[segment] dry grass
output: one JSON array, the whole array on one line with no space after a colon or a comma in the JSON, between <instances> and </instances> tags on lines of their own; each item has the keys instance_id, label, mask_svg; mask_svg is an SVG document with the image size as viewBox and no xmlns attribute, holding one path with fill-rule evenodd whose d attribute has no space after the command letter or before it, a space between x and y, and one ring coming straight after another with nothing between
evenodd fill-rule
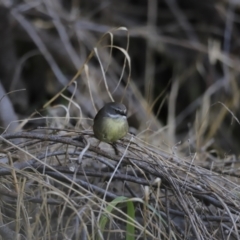
<instances>
[{"instance_id":1,"label":"dry grass","mask_svg":"<svg viewBox=\"0 0 240 240\"><path fill-rule=\"evenodd\" d=\"M44 95L52 95L50 100L45 99L43 108L33 112L28 118L18 121L18 131L10 134L7 127L1 137L0 182L0 239L144 239L240 239L240 192L239 181L240 173L238 156L227 152L228 146L235 153L239 145L234 134L239 128L239 109L238 58L231 54L226 45L223 52L218 41L207 36L208 31L217 31L219 26L208 29L198 18L191 26L189 18L194 17L194 11L185 11L174 1L166 1L167 12L161 15L157 11L158 1L148 1L147 12L141 4L127 6L123 0L108 8L108 2L102 1L95 9L104 15L93 18L95 23L80 18L77 6L81 6L80 2L74 0L68 12L58 1L21 2L10 9L21 38L25 38L36 46L36 50L26 53L19 63L17 73L25 62L40 52L49 66L43 70L48 78L46 90L38 89ZM131 130L134 134L130 134L113 145L103 143L99 145L92 132L92 119L97 111L104 103L112 100L122 102L128 107ZM124 18L123 9L128 10L134 18L145 12L146 26L135 27L129 18ZM217 11L229 21L232 9L225 10L223 1L217 5L210 10ZM172 72L167 84L163 85L165 73L157 80L161 71L169 66L172 61ZM123 27L113 29L101 22L110 20ZM137 44L139 39L144 40L146 45L143 49ZM230 34L231 23L226 22L226 33ZM92 9L89 2L85 2L84 9ZM203 78L207 87L201 92ZM156 61L159 56L163 57L167 61ZM183 108L183 101L191 100ZM157 117L166 122L164 127ZM28 123L33 123L33 129L28 127ZM224 76L216 77L223 70ZM145 72L140 68L143 61ZM44 127L39 127L39 122L44 123ZM174 22L169 12L176 18ZM59 33L54 35L50 31Z\"/></svg>"},{"instance_id":2,"label":"dry grass","mask_svg":"<svg viewBox=\"0 0 240 240\"><path fill-rule=\"evenodd\" d=\"M64 129L45 129L45 134L38 133L39 130L6 135L1 137L7 144L5 157L9 162L1 165L1 205L2 221L10 223L2 226L1 233L4 239L4 232L12 231L28 239L118 239L122 238L127 239L202 239L239 238L239 184L213 171L194 164L197 153L190 159L184 159L174 154L170 154L147 144L136 137L130 136L120 141L113 147L117 149L117 156L112 146L102 143L100 148L96 147L97 142L93 138L92 133L84 132L64 132ZM17 146L12 146L10 150L8 141L16 138L23 139ZM16 164L12 162L14 157L18 157ZM132 231L126 232L129 226L132 226Z\"/></svg>"}]
</instances>

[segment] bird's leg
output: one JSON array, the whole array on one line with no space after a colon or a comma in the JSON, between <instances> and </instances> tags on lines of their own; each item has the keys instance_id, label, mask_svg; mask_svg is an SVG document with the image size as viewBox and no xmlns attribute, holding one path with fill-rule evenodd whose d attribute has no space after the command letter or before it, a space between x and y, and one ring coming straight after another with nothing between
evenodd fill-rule
<instances>
[{"instance_id":1,"label":"bird's leg","mask_svg":"<svg viewBox=\"0 0 240 240\"><path fill-rule=\"evenodd\" d=\"M108 144L112 145L113 148L116 155L119 155L119 150L117 149L117 145L115 141L114 143L110 143Z\"/></svg>"}]
</instances>

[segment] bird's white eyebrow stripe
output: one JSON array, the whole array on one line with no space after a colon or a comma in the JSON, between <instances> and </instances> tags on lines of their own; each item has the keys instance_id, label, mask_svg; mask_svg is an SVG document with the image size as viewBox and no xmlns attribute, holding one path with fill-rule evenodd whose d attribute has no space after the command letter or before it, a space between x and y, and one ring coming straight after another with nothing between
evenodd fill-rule
<instances>
[{"instance_id":1,"label":"bird's white eyebrow stripe","mask_svg":"<svg viewBox=\"0 0 240 240\"><path fill-rule=\"evenodd\" d=\"M127 112L127 110L126 109L114 108L113 108L116 112L123 115L124 113L124 116Z\"/></svg>"},{"instance_id":2,"label":"bird's white eyebrow stripe","mask_svg":"<svg viewBox=\"0 0 240 240\"><path fill-rule=\"evenodd\" d=\"M126 112L126 109L117 108L113 108L117 111L120 112Z\"/></svg>"},{"instance_id":3,"label":"bird's white eyebrow stripe","mask_svg":"<svg viewBox=\"0 0 240 240\"><path fill-rule=\"evenodd\" d=\"M126 118L126 116L124 115L118 114L114 114L108 113L108 116L112 118Z\"/></svg>"}]
</instances>

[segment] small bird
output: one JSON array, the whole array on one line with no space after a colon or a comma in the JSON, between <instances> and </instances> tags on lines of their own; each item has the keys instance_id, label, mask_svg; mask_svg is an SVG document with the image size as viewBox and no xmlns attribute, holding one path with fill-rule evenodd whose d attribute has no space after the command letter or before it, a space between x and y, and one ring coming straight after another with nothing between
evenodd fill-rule
<instances>
[{"instance_id":1,"label":"small bird","mask_svg":"<svg viewBox=\"0 0 240 240\"><path fill-rule=\"evenodd\" d=\"M101 141L107 142L108 143L112 143L124 137L128 132L127 110L127 108L122 103L110 102L112 103L108 103L103 107L102 107L96 115L94 119L93 130L95 137Z\"/></svg>"}]
</instances>

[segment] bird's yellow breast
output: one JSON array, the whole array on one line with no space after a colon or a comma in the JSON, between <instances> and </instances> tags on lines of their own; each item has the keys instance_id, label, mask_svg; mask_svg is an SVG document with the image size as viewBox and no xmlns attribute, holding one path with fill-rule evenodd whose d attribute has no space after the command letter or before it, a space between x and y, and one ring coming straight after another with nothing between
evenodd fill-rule
<instances>
[{"instance_id":1,"label":"bird's yellow breast","mask_svg":"<svg viewBox=\"0 0 240 240\"><path fill-rule=\"evenodd\" d=\"M120 118L114 118L104 117L100 119L96 119L96 120L93 127L94 134L99 140L107 142L113 142L118 140L119 139L120 139L126 135L128 131L128 123L126 117Z\"/></svg>"}]
</instances>

